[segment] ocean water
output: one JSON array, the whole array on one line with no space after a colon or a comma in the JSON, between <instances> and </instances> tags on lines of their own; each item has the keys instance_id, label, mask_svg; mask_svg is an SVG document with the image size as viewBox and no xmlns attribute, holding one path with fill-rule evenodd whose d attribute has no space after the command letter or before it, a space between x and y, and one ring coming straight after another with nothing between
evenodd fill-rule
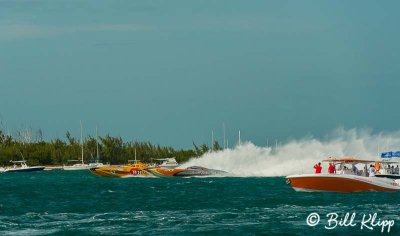
<instances>
[{"instance_id":1,"label":"ocean water","mask_svg":"<svg viewBox=\"0 0 400 236\"><path fill-rule=\"evenodd\" d=\"M314 193L296 192L288 185L283 177L230 177L208 178L138 178L118 179L98 177L87 171L46 171L33 173L5 173L0 175L0 235L121 235L125 234L150 235L274 235L319 235L323 234L380 235L400 235L400 193L380 193L376 192L344 194L340 193ZM373 230L360 228L362 216L377 213L377 219L386 220L393 220L394 224L389 232L387 226L381 234L381 226L374 226ZM326 229L329 213L337 213L339 218L348 213L355 213L355 226L338 226L331 230ZM321 223L312 227L307 224L306 220L311 213L319 213Z\"/></svg>"}]
</instances>

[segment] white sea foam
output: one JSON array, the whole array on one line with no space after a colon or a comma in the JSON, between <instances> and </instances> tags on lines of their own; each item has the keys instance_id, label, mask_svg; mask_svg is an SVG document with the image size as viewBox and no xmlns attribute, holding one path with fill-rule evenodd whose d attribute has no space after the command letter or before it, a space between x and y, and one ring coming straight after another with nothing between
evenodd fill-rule
<instances>
[{"instance_id":1,"label":"white sea foam","mask_svg":"<svg viewBox=\"0 0 400 236\"><path fill-rule=\"evenodd\" d=\"M194 166L201 166L209 168L224 170L235 176L284 176L292 174L313 173L313 164L329 157L356 157L362 159L375 160L379 159L379 152L394 149L400 149L400 131L389 133L384 133L374 134L367 130L361 130L353 129L347 130L340 128L331 133L323 139L319 140L309 136L299 140L293 140L285 144L281 145L277 149L269 147L259 147L250 142L246 142L231 149L216 152L208 153L199 158L193 159L184 164L183 167Z\"/></svg>"}]
</instances>

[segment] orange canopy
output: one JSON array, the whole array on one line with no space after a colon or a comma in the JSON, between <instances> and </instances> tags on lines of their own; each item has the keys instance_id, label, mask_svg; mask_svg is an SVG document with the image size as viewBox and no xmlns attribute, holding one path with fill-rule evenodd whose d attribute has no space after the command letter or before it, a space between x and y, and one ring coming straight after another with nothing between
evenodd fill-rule
<instances>
[{"instance_id":1,"label":"orange canopy","mask_svg":"<svg viewBox=\"0 0 400 236\"><path fill-rule=\"evenodd\" d=\"M329 158L321 161L326 162L337 162L354 163L367 163L376 162L378 161L372 160L367 160L351 158L333 158L331 157Z\"/></svg>"}]
</instances>

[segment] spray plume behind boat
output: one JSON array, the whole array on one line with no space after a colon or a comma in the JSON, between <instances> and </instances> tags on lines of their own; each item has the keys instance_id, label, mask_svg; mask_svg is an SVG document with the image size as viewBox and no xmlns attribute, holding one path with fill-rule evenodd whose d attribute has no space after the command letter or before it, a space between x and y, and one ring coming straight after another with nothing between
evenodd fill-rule
<instances>
[{"instance_id":1,"label":"spray plume behind boat","mask_svg":"<svg viewBox=\"0 0 400 236\"><path fill-rule=\"evenodd\" d=\"M201 157L192 159L180 167L200 166L213 169L223 170L234 176L239 176L243 177L252 176L284 176L293 174L310 173L314 172L313 166L321 160L331 156L336 157L354 157L371 160L379 160L381 151L392 149L400 149L400 131L389 133L372 134L370 131L353 129L348 130L342 129L337 129L328 135L323 139L318 139L310 137L306 137L302 139L290 141L282 145L276 150L270 147L263 147L257 146L250 142L244 142L232 149L225 149L221 151L207 153ZM327 171L325 166L323 171Z\"/></svg>"}]
</instances>

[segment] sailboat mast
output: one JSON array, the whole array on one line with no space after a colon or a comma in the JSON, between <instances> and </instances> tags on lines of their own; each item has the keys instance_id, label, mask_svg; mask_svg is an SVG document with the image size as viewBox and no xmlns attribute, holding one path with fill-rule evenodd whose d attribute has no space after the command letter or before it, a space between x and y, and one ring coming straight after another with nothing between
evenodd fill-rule
<instances>
[{"instance_id":1,"label":"sailboat mast","mask_svg":"<svg viewBox=\"0 0 400 236\"><path fill-rule=\"evenodd\" d=\"M224 149L226 149L226 136L225 123L223 123L223 137L224 141L223 139L224 143L223 141L224 145Z\"/></svg>"},{"instance_id":2,"label":"sailboat mast","mask_svg":"<svg viewBox=\"0 0 400 236\"><path fill-rule=\"evenodd\" d=\"M96 162L99 162L99 149L98 134L98 128L96 125L96 146L97 158Z\"/></svg>"},{"instance_id":3,"label":"sailboat mast","mask_svg":"<svg viewBox=\"0 0 400 236\"><path fill-rule=\"evenodd\" d=\"M239 143L239 147L241 144L241 133L239 129L239 141L238 139Z\"/></svg>"},{"instance_id":4,"label":"sailboat mast","mask_svg":"<svg viewBox=\"0 0 400 236\"><path fill-rule=\"evenodd\" d=\"M214 145L214 138L213 129L212 131L212 138L211 147L211 151L213 151Z\"/></svg>"},{"instance_id":5,"label":"sailboat mast","mask_svg":"<svg viewBox=\"0 0 400 236\"><path fill-rule=\"evenodd\" d=\"M82 121L80 121L81 135L81 160L83 165L84 163L83 156L84 158L83 149L83 136L82 125Z\"/></svg>"}]
</instances>

